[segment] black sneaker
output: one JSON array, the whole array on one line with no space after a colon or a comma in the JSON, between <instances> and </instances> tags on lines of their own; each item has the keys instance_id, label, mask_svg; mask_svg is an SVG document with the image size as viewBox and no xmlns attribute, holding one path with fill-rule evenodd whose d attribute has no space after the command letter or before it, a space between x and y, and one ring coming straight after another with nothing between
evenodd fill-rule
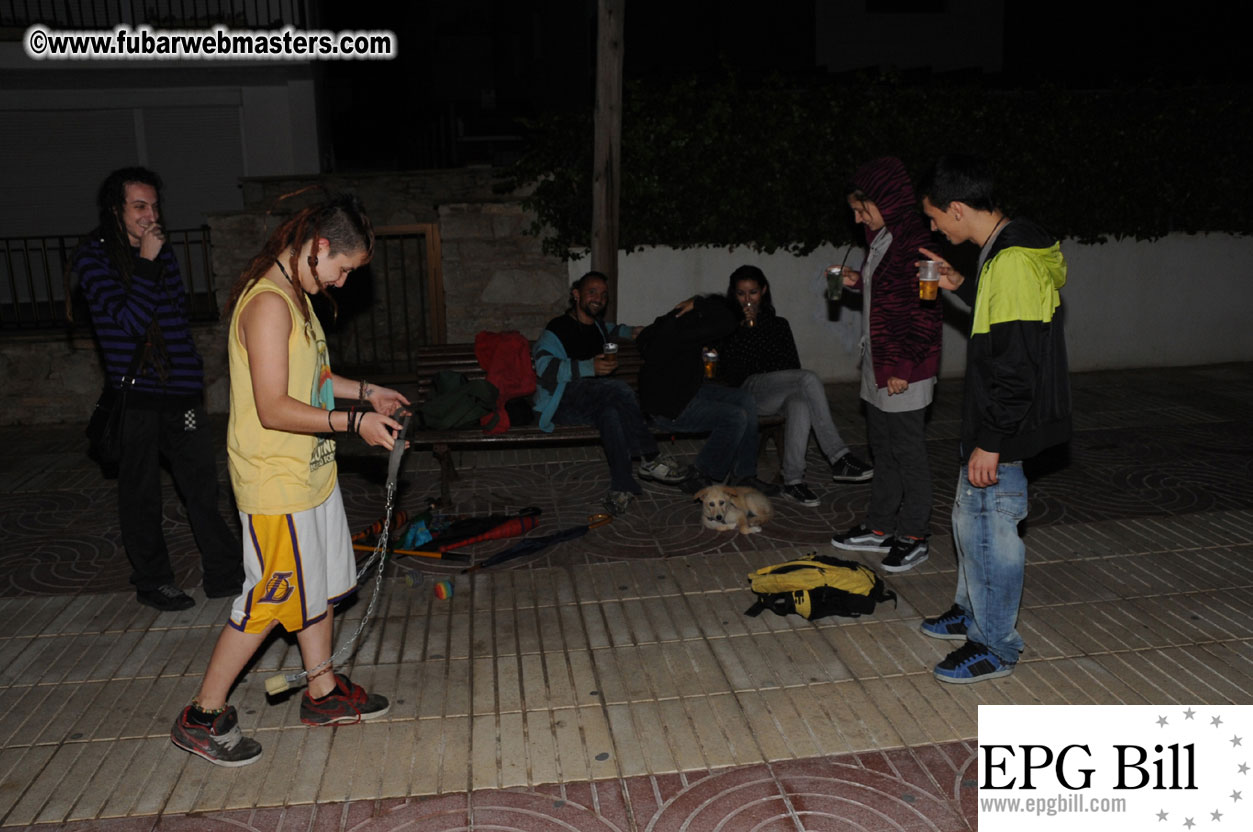
<instances>
[{"instance_id":1,"label":"black sneaker","mask_svg":"<svg viewBox=\"0 0 1253 832\"><path fill-rule=\"evenodd\" d=\"M369 694L360 686L353 683L345 675L335 674L336 689L320 700L314 700L307 689L301 699L300 718L304 724L314 726L349 724L376 719L388 713L390 705L386 698L377 694Z\"/></svg>"},{"instance_id":2,"label":"black sneaker","mask_svg":"<svg viewBox=\"0 0 1253 832\"><path fill-rule=\"evenodd\" d=\"M937 617L924 619L921 623L920 628L923 633L933 638L944 640L965 640L970 620L962 608L955 603L948 611Z\"/></svg>"},{"instance_id":3,"label":"black sneaker","mask_svg":"<svg viewBox=\"0 0 1253 832\"><path fill-rule=\"evenodd\" d=\"M861 460L850 452L841 457L832 464L832 478L833 482L848 483L864 482L872 479L874 471L871 465Z\"/></svg>"},{"instance_id":4,"label":"black sneaker","mask_svg":"<svg viewBox=\"0 0 1253 832\"><path fill-rule=\"evenodd\" d=\"M926 538L915 538L907 536L898 536L894 540L889 552L882 562L881 567L888 572L902 572L907 571L927 560L929 555L929 546Z\"/></svg>"},{"instance_id":5,"label":"black sneaker","mask_svg":"<svg viewBox=\"0 0 1253 832\"><path fill-rule=\"evenodd\" d=\"M686 470L683 478L674 484L685 493L693 495L704 488L715 483L712 479L702 473L693 466L689 466Z\"/></svg>"},{"instance_id":6,"label":"black sneaker","mask_svg":"<svg viewBox=\"0 0 1253 832\"><path fill-rule=\"evenodd\" d=\"M754 475L742 477L730 477L727 484L733 487L747 487L755 489L761 492L767 496L778 496L781 492L781 486L771 483L767 483L761 480Z\"/></svg>"},{"instance_id":7,"label":"black sneaker","mask_svg":"<svg viewBox=\"0 0 1253 832\"><path fill-rule=\"evenodd\" d=\"M611 490L601 504L609 514L615 517L621 516L626 513L634 499L635 495L629 492Z\"/></svg>"},{"instance_id":8,"label":"black sneaker","mask_svg":"<svg viewBox=\"0 0 1253 832\"><path fill-rule=\"evenodd\" d=\"M262 745L254 739L243 736L238 726L236 710L233 706L227 706L224 712L216 716L210 726L199 725L188 718L193 706L188 705L180 714L171 731L171 740L173 744L218 766L237 767L249 765L261 757Z\"/></svg>"},{"instance_id":9,"label":"black sneaker","mask_svg":"<svg viewBox=\"0 0 1253 832\"><path fill-rule=\"evenodd\" d=\"M782 486L782 495L787 498L804 506L815 507L819 505L820 501L816 494L803 482Z\"/></svg>"},{"instance_id":10,"label":"black sneaker","mask_svg":"<svg viewBox=\"0 0 1253 832\"><path fill-rule=\"evenodd\" d=\"M831 544L837 548L853 551L866 551L873 552L888 551L892 546L894 538L881 531L870 529L864 525L859 524L846 532L834 535L831 539Z\"/></svg>"},{"instance_id":11,"label":"black sneaker","mask_svg":"<svg viewBox=\"0 0 1253 832\"><path fill-rule=\"evenodd\" d=\"M160 611L180 611L190 608L196 604L194 600L172 584L165 584L151 590L138 590L136 596L139 603L156 609Z\"/></svg>"},{"instance_id":12,"label":"black sneaker","mask_svg":"<svg viewBox=\"0 0 1253 832\"><path fill-rule=\"evenodd\" d=\"M968 684L1008 676L1014 671L1015 663L1006 663L993 653L985 645L968 641L935 666L933 674L939 681L956 684Z\"/></svg>"}]
</instances>

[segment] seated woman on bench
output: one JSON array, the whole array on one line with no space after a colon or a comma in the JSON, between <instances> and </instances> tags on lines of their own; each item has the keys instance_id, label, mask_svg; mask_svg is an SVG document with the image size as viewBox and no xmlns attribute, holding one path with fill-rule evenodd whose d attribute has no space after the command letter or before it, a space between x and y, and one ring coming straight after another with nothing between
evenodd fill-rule
<instances>
[{"instance_id":1,"label":"seated woman on bench","mask_svg":"<svg viewBox=\"0 0 1253 832\"><path fill-rule=\"evenodd\" d=\"M730 276L726 297L738 311L739 327L719 345L719 381L748 390L757 403L758 417L783 415L786 419L782 465L783 495L805 506L817 506L820 500L804 482L805 458L811 430L832 467L832 479L836 482L861 482L871 479L873 471L870 465L853 455L834 425L822 381L811 371L801 369L796 346L788 321L776 314L769 291L769 282L759 267L746 265L736 269Z\"/></svg>"}]
</instances>

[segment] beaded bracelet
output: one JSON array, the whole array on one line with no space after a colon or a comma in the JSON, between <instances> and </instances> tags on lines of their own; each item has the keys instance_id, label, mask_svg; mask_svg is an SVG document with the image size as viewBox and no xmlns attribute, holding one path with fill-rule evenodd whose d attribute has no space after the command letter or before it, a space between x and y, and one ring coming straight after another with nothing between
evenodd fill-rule
<instances>
[{"instance_id":1,"label":"beaded bracelet","mask_svg":"<svg viewBox=\"0 0 1253 832\"><path fill-rule=\"evenodd\" d=\"M225 712L227 708L227 705L214 709L206 709L200 706L197 699L193 698L191 705L193 709L207 716L216 716Z\"/></svg>"}]
</instances>

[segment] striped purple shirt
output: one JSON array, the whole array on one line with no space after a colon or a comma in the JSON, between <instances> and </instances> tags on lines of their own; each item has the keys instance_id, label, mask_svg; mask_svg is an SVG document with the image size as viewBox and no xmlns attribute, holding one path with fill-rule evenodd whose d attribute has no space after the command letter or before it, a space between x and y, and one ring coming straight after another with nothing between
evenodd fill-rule
<instances>
[{"instance_id":1,"label":"striped purple shirt","mask_svg":"<svg viewBox=\"0 0 1253 832\"><path fill-rule=\"evenodd\" d=\"M75 263L75 270L90 311L94 333L101 349L110 386L117 388L130 365L136 348L142 349L150 322L155 318L163 336L168 365L163 380L151 357L144 361L133 389L143 394L170 397L200 397L203 389L203 362L192 339L187 312L186 294L176 259L167 245L154 262L140 258L138 249L132 249L135 266L128 291L122 281L119 272L110 261L102 240L92 240L79 249Z\"/></svg>"}]
</instances>

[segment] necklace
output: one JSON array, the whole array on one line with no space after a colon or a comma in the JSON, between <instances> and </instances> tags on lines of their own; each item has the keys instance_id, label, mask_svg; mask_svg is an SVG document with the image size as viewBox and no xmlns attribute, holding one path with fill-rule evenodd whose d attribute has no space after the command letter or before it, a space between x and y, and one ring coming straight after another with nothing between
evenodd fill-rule
<instances>
[{"instance_id":1,"label":"necklace","mask_svg":"<svg viewBox=\"0 0 1253 832\"><path fill-rule=\"evenodd\" d=\"M299 301L305 293L302 291L302 287L298 287L285 268L280 260L276 258L275 262L283 275L288 281L292 288L297 291L297 300Z\"/></svg>"},{"instance_id":2,"label":"necklace","mask_svg":"<svg viewBox=\"0 0 1253 832\"><path fill-rule=\"evenodd\" d=\"M275 262L283 275L288 281L291 286L296 289L296 285L284 267L281 261L276 258ZM306 309L306 318L304 324L305 330L307 334L312 332L312 323L307 316L307 306ZM299 294L296 300L305 300ZM307 305L307 300L304 301Z\"/></svg>"},{"instance_id":3,"label":"necklace","mask_svg":"<svg viewBox=\"0 0 1253 832\"><path fill-rule=\"evenodd\" d=\"M1009 217L1002 216L998 221L989 235L988 240L992 240L997 234L1001 227L1009 222ZM987 241L983 244L987 246Z\"/></svg>"},{"instance_id":4,"label":"necklace","mask_svg":"<svg viewBox=\"0 0 1253 832\"><path fill-rule=\"evenodd\" d=\"M276 259L276 264L285 278L286 278L291 286L295 289L295 283L285 268L280 260Z\"/></svg>"}]
</instances>

